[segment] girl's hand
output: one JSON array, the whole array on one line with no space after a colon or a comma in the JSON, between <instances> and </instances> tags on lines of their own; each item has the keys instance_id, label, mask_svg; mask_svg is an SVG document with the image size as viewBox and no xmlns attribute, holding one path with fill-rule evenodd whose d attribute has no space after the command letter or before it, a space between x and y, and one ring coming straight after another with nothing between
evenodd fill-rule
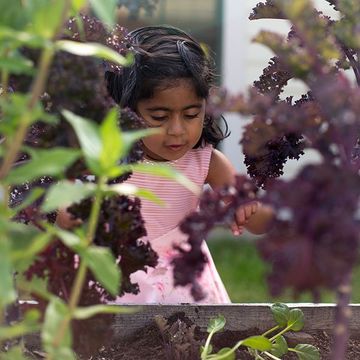
<instances>
[{"instance_id":1,"label":"girl's hand","mask_svg":"<svg viewBox=\"0 0 360 360\"><path fill-rule=\"evenodd\" d=\"M243 231L245 226L248 222L251 217L258 211L259 207L259 203L258 201L254 201L238 208L235 213L235 221L231 224L231 228L233 235L237 236L242 234Z\"/></svg>"},{"instance_id":2,"label":"girl's hand","mask_svg":"<svg viewBox=\"0 0 360 360\"><path fill-rule=\"evenodd\" d=\"M74 218L70 213L65 210L67 209L59 209L56 220L56 225L63 229L68 230L72 229L73 228L82 224L82 220Z\"/></svg>"}]
</instances>

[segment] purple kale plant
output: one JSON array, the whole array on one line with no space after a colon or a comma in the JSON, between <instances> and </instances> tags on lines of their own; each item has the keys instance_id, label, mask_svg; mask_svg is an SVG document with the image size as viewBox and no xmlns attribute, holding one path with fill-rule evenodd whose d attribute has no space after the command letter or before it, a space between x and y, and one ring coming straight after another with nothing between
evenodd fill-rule
<instances>
[{"instance_id":1,"label":"purple kale plant","mask_svg":"<svg viewBox=\"0 0 360 360\"><path fill-rule=\"evenodd\" d=\"M359 155L360 113L360 44L359 40L360 2L354 1L330 0L326 1L339 13L336 20L326 16L315 8L310 0L270 0L257 4L249 19L277 18L290 20L291 30L287 37L272 32L261 31L254 40L271 49L275 55L247 95L231 95L222 89L210 97L209 110L216 116L225 111L237 112L251 117L251 122L247 125L240 141L243 148L248 173L256 185L265 190L259 198L265 203L271 204L275 211L272 228L258 243L259 252L271 268L268 278L270 292L277 296L288 287L296 294L310 290L319 301L322 289L327 288L336 291L338 303L334 333L335 338L332 359L344 359L347 331L349 320L348 304L351 298L351 271L359 259L360 221L359 211L360 197ZM321 164L304 166L289 182L277 178L283 174L284 166L288 159L298 159L309 149L317 151L322 159ZM183 230L190 235L190 243L200 242L215 224L218 218L214 216L203 217L200 228L196 220L201 215L195 214L186 220ZM283 92L290 79L301 80L309 90L297 100L290 96L284 99ZM214 200L201 203L209 209L217 209L220 205L214 204L220 198L212 194ZM203 199L209 199L209 195L205 194ZM236 192L242 190L236 186Z\"/></svg>"},{"instance_id":2,"label":"purple kale plant","mask_svg":"<svg viewBox=\"0 0 360 360\"><path fill-rule=\"evenodd\" d=\"M120 295L126 293L139 293L138 285L130 282L130 274L139 270L145 270L146 265L154 267L157 263L157 255L149 245L138 239L147 234L146 233L140 211L140 199L132 200L124 196L114 196L104 199L101 207L98 225L94 239L94 245L109 247L115 258L119 259L119 263L122 273L122 281ZM43 250L33 264L27 269L26 275L29 280L35 277L46 278L49 290L66 301L69 301L70 290L75 278L78 258L74 252L59 241L55 241ZM95 279L92 274L88 272L87 279L87 286L83 289L79 303L83 306L100 303L106 301L113 301L114 299ZM72 205L68 210L74 217L83 221L88 220L92 203L92 199L85 199L81 203ZM35 224L39 217L31 216L36 212L36 207L28 207L26 210L27 220Z\"/></svg>"},{"instance_id":3,"label":"purple kale plant","mask_svg":"<svg viewBox=\"0 0 360 360\"><path fill-rule=\"evenodd\" d=\"M102 204L99 217L99 225L97 228L94 239L94 243L99 246L105 246L110 248L115 258L119 260L119 264L122 274L122 282L120 295L126 293L132 293L137 294L139 289L137 284L131 283L130 278L130 274L139 270L146 271L146 266L156 266L158 257L149 244L141 241L140 238L146 235L146 232L140 210L141 207L139 198L132 200L125 196L114 196L109 198L105 198ZM75 217L84 221L89 218L92 200L88 199L73 205L67 210ZM105 300L113 300L109 296L105 294Z\"/></svg>"},{"instance_id":4,"label":"purple kale plant","mask_svg":"<svg viewBox=\"0 0 360 360\"><path fill-rule=\"evenodd\" d=\"M250 201L253 201L258 190L253 181L244 176L238 175L236 179L234 186L227 186L218 191L207 190L201 197L198 211L186 217L183 221L180 226L181 231L188 235L188 242L189 248L177 247L178 255L174 258L172 262L174 269L174 283L178 286L183 286L191 284L191 292L195 300L202 300L206 295L198 282L198 278L201 274L207 261L206 257L202 250L202 242L213 228L215 224L226 223L231 224L233 220L235 211L238 207Z\"/></svg>"}]
</instances>

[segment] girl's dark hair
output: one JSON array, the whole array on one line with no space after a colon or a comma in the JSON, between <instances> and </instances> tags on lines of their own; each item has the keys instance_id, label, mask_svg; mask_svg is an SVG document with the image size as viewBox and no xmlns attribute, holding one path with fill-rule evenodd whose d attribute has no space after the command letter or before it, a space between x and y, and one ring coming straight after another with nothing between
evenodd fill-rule
<instances>
[{"instance_id":1,"label":"girl's dark hair","mask_svg":"<svg viewBox=\"0 0 360 360\"><path fill-rule=\"evenodd\" d=\"M137 29L127 35L128 46L134 55L134 62L129 66L124 68L118 73L106 71L105 76L109 93L115 101L123 108L129 108L135 112L138 100L152 98L156 89L165 89L174 85L178 79L190 79L193 83L197 95L202 98L207 98L214 79L213 63L210 57L205 54L199 43L184 31L170 26L150 26ZM222 140L229 135L227 123L224 118L225 128L224 132L220 127L215 119L211 115L206 115L202 134L196 148L205 143L209 143L215 146Z\"/></svg>"}]
</instances>

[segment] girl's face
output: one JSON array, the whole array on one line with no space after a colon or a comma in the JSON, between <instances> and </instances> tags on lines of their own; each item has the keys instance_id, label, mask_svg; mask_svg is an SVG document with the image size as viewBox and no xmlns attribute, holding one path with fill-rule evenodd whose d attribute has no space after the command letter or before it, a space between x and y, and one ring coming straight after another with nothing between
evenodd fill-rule
<instances>
[{"instance_id":1,"label":"girl's face","mask_svg":"<svg viewBox=\"0 0 360 360\"><path fill-rule=\"evenodd\" d=\"M147 156L158 161L177 160L196 145L201 136L204 122L205 112L205 99L199 98L190 80L184 79L179 79L174 86L163 89L155 90L152 98L140 100L137 105L137 112L147 123L151 127L161 129L160 133L147 137L143 139L144 149Z\"/></svg>"}]
</instances>

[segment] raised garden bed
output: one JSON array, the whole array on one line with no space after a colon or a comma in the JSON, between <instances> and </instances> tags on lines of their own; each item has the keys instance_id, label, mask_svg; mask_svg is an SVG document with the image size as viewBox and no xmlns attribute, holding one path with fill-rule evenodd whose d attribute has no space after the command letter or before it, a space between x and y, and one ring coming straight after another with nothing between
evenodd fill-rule
<instances>
[{"instance_id":1,"label":"raised garden bed","mask_svg":"<svg viewBox=\"0 0 360 360\"><path fill-rule=\"evenodd\" d=\"M74 325L76 347L82 359L103 360L111 359L136 360L140 359L153 360L199 359L199 347L204 344L207 335L206 329L210 319L221 313L227 320L224 332L214 335L213 344L215 349L233 345L239 340L248 336L260 334L274 325L274 321L268 304L232 304L230 305L147 305L142 307L141 311L133 314L111 315L103 315ZM332 341L331 339L334 322L335 305L329 304L287 304L291 307L297 307L303 311L305 318L305 325L302 331L295 333L290 333L286 336L289 344L306 343L314 345L320 349L321 359L328 359ZM360 305L351 305L350 338L346 359L360 359ZM35 335L27 338L26 344L30 354L36 358L43 355L40 348L39 337ZM236 354L236 359L253 359L246 350L240 347ZM158 325L165 318L167 322L166 329L161 332ZM286 355L282 359L295 359L295 355Z\"/></svg>"}]
</instances>

